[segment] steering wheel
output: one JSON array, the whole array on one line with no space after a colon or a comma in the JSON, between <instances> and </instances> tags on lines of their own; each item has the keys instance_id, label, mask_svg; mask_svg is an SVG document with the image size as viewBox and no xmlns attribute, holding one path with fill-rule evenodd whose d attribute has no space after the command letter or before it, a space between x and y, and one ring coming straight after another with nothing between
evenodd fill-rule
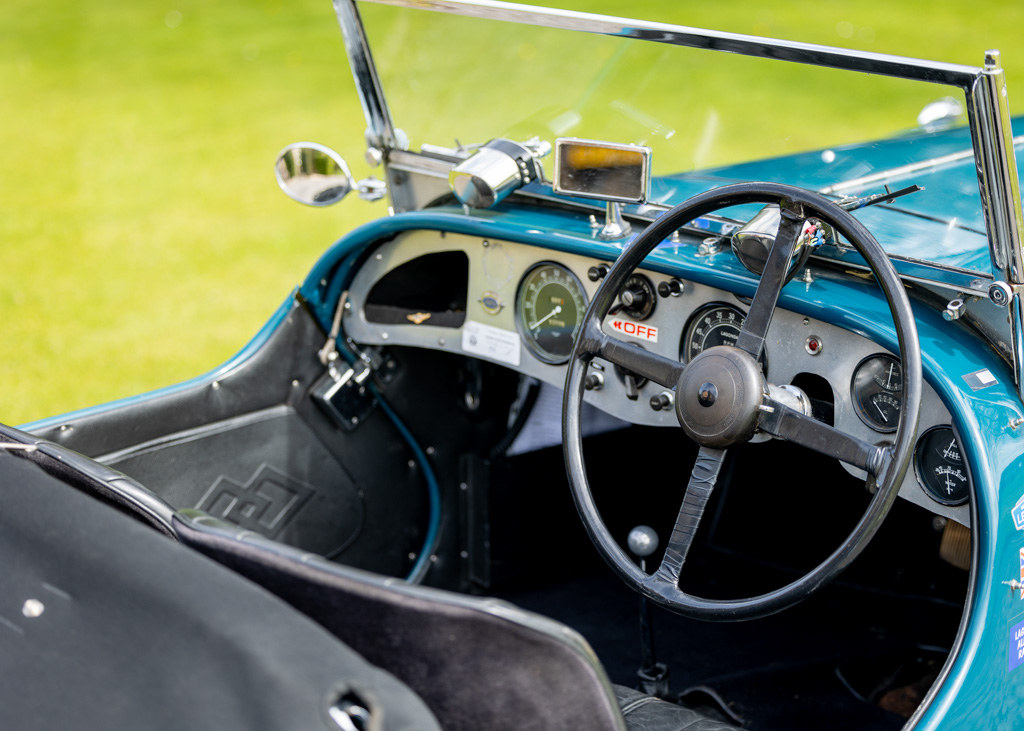
<instances>
[{"instance_id":1,"label":"steering wheel","mask_svg":"<svg viewBox=\"0 0 1024 731\"><path fill-rule=\"evenodd\" d=\"M630 243L609 271L588 308L569 361L563 407L563 449L573 497L592 542L619 577L646 597L678 614L711 621L733 621L767 616L798 603L833 579L857 557L877 531L895 499L910 461L917 430L922 384L921 352L913 314L902 284L884 251L867 229L848 212L819 195L792 186L770 183L745 183L716 189L696 196L665 213ZM780 390L771 391L758 362L773 314L805 221L811 216L829 224L863 255L882 289L894 319L904 376L901 417L892 445L869 444L812 418L792 400L782 403ZM729 447L749 441L759 431L809 448L864 470L876 489L865 513L840 546L823 562L793 582L763 595L731 600L711 600L686 593L678 587L680 573ZM658 244L690 221L722 208L749 203L778 203L782 220L736 345L711 347L684 364L607 335L600 326L631 273ZM675 391L675 412L683 431L700 446L662 562L653 574L646 573L627 556L602 521L588 484L583 456L580 418L588 363L597 356Z\"/></svg>"}]
</instances>

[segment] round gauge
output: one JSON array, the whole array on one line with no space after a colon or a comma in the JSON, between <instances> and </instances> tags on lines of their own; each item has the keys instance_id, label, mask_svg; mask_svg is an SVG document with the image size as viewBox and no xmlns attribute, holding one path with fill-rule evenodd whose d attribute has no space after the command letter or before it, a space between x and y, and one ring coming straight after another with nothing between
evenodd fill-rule
<instances>
[{"instance_id":1,"label":"round gauge","mask_svg":"<svg viewBox=\"0 0 1024 731\"><path fill-rule=\"evenodd\" d=\"M583 288L579 281L570 271L559 265L551 263L540 263L528 271L520 284L517 299L517 323L527 347L537 358L546 363L557 364L566 362L570 355L574 340L579 331L587 304Z\"/></svg>"},{"instance_id":2,"label":"round gauge","mask_svg":"<svg viewBox=\"0 0 1024 731\"><path fill-rule=\"evenodd\" d=\"M919 482L931 498L945 505L954 506L967 502L969 492L968 479L960 448L951 428L946 426L938 426L928 430L919 439L915 453L916 471Z\"/></svg>"},{"instance_id":3,"label":"round gauge","mask_svg":"<svg viewBox=\"0 0 1024 731\"><path fill-rule=\"evenodd\" d=\"M745 313L728 304L712 304L699 309L691 318L686 327L680 346L680 360L684 363L688 362L708 348L721 345L735 346L745 319ZM766 355L763 351L759 362L763 371L767 373Z\"/></svg>"},{"instance_id":4,"label":"round gauge","mask_svg":"<svg viewBox=\"0 0 1024 731\"><path fill-rule=\"evenodd\" d=\"M851 388L856 412L863 422L876 431L887 433L896 432L900 417L903 382L902 369L899 360L890 355L878 354L866 358L860 362L854 372Z\"/></svg>"}]
</instances>

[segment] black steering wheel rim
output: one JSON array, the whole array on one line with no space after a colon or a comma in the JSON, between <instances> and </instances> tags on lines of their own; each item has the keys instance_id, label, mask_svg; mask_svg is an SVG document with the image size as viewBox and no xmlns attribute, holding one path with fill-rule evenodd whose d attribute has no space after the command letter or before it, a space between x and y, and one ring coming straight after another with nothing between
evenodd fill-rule
<instances>
[{"instance_id":1,"label":"black steering wheel rim","mask_svg":"<svg viewBox=\"0 0 1024 731\"><path fill-rule=\"evenodd\" d=\"M712 190L694 197L665 213L628 244L607 274L584 315L583 325L569 360L563 404L563 449L573 498L593 544L620 578L648 598L678 614L711 621L735 621L767 616L800 602L829 582L852 562L876 533L896 497L911 458L916 437L922 388L921 352L913 314L901 281L880 245L856 218L829 200L803 189L776 183L745 183ZM583 458L580 418L588 363L595 357L611 359L633 348L603 333L601 324L626 280L657 245L694 219L722 208L751 203L777 203L789 218L800 223L792 234L794 242L806 217L814 217L827 222L865 258L886 298L895 324L904 376L901 417L892 445L870 456L869 480L874 480L877 488L863 516L840 546L816 567L789 584L762 595L740 599L712 600L689 594L678 588L678 573L690 545L686 543L673 581L667 580L660 567L653 575L642 571L625 552L604 525L590 489ZM680 523L695 485L707 481L709 465L703 446L683 499ZM772 265L771 254L748 317L748 322L759 302L772 301L763 326L765 333L784 281L779 282L773 296L759 297ZM664 372L661 382L674 376L667 363L648 363L654 374ZM789 259L781 253L774 269L776 276L783 277L778 260L788 267ZM710 475L709 495L718 473L716 468ZM776 243L784 241L783 222ZM677 538L675 530L669 544Z\"/></svg>"}]
</instances>

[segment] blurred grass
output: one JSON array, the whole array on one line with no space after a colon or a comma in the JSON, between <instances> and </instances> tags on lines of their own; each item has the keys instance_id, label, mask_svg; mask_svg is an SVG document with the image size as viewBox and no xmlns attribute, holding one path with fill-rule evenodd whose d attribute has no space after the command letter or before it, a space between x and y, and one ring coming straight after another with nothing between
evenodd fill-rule
<instances>
[{"instance_id":1,"label":"blurred grass","mask_svg":"<svg viewBox=\"0 0 1024 731\"><path fill-rule=\"evenodd\" d=\"M6 0L0 7L0 135L4 175L0 175L0 421L16 424L173 383L212 368L245 344L329 244L360 222L385 214L385 206L350 199L331 209L307 209L279 193L270 168L278 150L294 140L311 139L333 146L349 160L357 178L369 173L362 161L364 124L329 0L140 0L136 3ZM560 0L563 7L979 65L985 48L1002 48L1013 100L1024 91L1023 5L1016 3L865 3L796 1L707 3L639 0L627 5L606 0ZM473 110L494 109L507 126L517 121L500 104L508 101L504 66L455 69L443 37L430 55L402 44L431 23L415 12L403 28L380 35L428 80L395 118L419 140L434 134L433 109L463 110L468 132L482 140L504 130L472 129ZM878 107L858 110L852 130L894 128ZM763 103L791 104L795 91L789 78L761 90ZM657 91L656 61L640 59L632 63L648 97ZM731 95L724 75L687 90L693 93ZM391 83L412 83L400 69L389 73ZM572 78L571 48L564 59L566 78Z\"/></svg>"}]
</instances>

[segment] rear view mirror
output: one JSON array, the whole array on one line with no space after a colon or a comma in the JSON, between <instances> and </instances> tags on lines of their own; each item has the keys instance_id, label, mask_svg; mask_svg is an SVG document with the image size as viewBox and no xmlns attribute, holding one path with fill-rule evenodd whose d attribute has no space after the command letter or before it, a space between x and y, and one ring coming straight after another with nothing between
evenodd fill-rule
<instances>
[{"instance_id":1,"label":"rear view mirror","mask_svg":"<svg viewBox=\"0 0 1024 731\"><path fill-rule=\"evenodd\" d=\"M304 142L291 144L282 150L277 159L275 173L279 186L292 199L309 206L326 206L334 204L346 196L355 185L348 167L343 159L331 149L315 143Z\"/></svg>"},{"instance_id":2,"label":"rear view mirror","mask_svg":"<svg viewBox=\"0 0 1024 731\"><path fill-rule=\"evenodd\" d=\"M554 193L621 203L641 203L646 200L649 186L651 149L647 147L569 138L560 138L555 142L555 170Z\"/></svg>"}]
</instances>

